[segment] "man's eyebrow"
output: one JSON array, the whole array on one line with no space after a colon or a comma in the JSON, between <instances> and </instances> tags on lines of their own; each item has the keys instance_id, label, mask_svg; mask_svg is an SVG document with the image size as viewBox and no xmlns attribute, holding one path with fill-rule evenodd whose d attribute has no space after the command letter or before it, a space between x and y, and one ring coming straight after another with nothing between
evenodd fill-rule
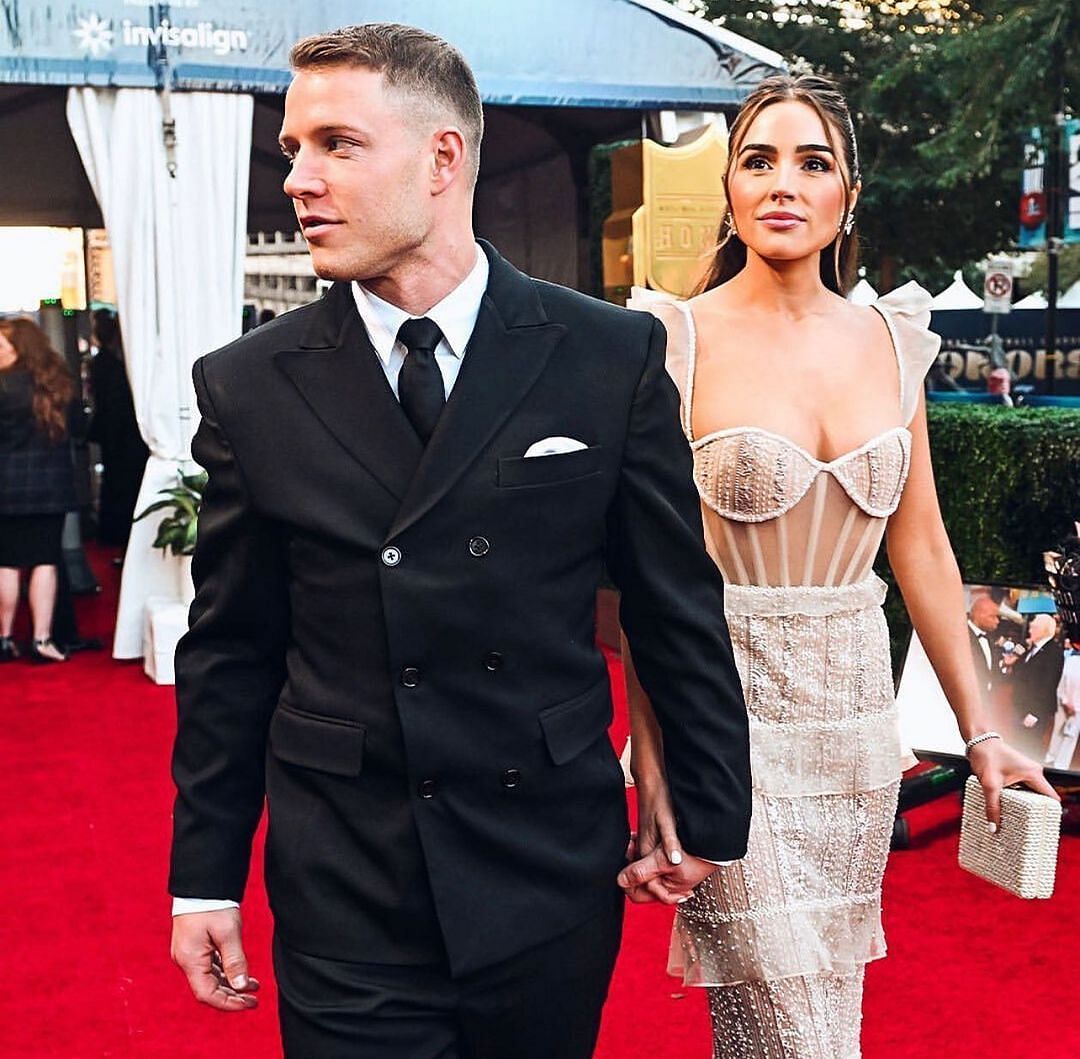
<instances>
[{"instance_id":1,"label":"man's eyebrow","mask_svg":"<svg viewBox=\"0 0 1080 1059\"><path fill-rule=\"evenodd\" d=\"M335 124L331 123L319 126L311 131L314 136L325 136L333 134L345 134L353 136L365 136L366 134L359 128L345 124ZM283 133L278 136L279 147L288 142L295 142L296 137Z\"/></svg>"}]
</instances>

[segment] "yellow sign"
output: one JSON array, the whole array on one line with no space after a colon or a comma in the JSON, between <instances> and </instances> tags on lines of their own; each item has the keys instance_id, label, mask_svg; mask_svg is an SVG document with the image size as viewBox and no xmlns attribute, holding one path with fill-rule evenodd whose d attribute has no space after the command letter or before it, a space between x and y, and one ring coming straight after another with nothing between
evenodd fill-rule
<instances>
[{"instance_id":1,"label":"yellow sign","mask_svg":"<svg viewBox=\"0 0 1080 1059\"><path fill-rule=\"evenodd\" d=\"M689 296L711 258L726 203L723 187L723 176L727 162L727 137L718 124L711 123L691 143L668 147L647 140L642 143L643 204L633 216L633 267L635 284L666 292L680 298Z\"/></svg>"}]
</instances>

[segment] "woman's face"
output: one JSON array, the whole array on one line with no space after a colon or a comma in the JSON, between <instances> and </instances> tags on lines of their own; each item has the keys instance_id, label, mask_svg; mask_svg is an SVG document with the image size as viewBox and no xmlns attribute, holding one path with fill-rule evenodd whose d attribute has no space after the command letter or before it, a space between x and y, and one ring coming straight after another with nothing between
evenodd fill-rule
<instances>
[{"instance_id":1,"label":"woman's face","mask_svg":"<svg viewBox=\"0 0 1080 1059\"><path fill-rule=\"evenodd\" d=\"M0 360L9 360L17 357L17 351L10 341L7 335L0 329Z\"/></svg>"},{"instance_id":2,"label":"woman's face","mask_svg":"<svg viewBox=\"0 0 1080 1059\"><path fill-rule=\"evenodd\" d=\"M846 216L845 190L841 172L844 161L832 149L822 120L810 105L796 101L787 101L767 106L758 113L744 135L729 173L730 206L737 234L746 246L767 260L797 260L819 252L833 241ZM857 189L852 190L850 206L854 206Z\"/></svg>"}]
</instances>

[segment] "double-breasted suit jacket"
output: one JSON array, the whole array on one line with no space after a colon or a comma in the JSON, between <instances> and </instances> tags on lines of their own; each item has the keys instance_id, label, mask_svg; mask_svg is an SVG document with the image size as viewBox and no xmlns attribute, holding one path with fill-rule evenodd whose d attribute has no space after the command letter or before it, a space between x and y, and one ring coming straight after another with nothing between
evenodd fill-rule
<instances>
[{"instance_id":1,"label":"double-breasted suit jacket","mask_svg":"<svg viewBox=\"0 0 1080 1059\"><path fill-rule=\"evenodd\" d=\"M747 719L723 615L721 580L705 552L688 448L679 428L676 391L664 371L664 330L656 321L523 276L485 244L491 276L459 376L427 449L421 447L388 384L345 284L197 362L194 375L202 417L192 452L209 473L194 564L196 595L176 662L179 723L174 755L177 798L170 892L178 896L239 899L245 886L252 836L266 800L270 816L265 871L278 932L289 947L328 958L408 964L448 958L453 974L482 968L568 930L610 901L627 842L623 782L606 730L612 715L606 666L594 640L595 593L605 564L622 592L622 617L639 674L662 724L669 779L686 849L712 859L736 859L745 851L750 809ZM579 451L525 458L531 443L566 435L586 444Z\"/></svg>"}]
</instances>

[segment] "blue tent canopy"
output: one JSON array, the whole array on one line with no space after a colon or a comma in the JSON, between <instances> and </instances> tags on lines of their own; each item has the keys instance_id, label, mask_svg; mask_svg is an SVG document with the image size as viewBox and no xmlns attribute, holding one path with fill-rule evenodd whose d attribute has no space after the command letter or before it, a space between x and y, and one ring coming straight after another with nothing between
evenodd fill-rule
<instances>
[{"instance_id":1,"label":"blue tent canopy","mask_svg":"<svg viewBox=\"0 0 1080 1059\"><path fill-rule=\"evenodd\" d=\"M133 4L128 0L6 0L0 27L0 82L27 85L157 86L166 83L175 88L266 93L283 92L289 80L287 57L290 45L302 36L357 22L388 21L409 23L431 30L458 45L475 71L484 101L488 104L633 109L715 109L736 106L762 77L784 67L782 56L658 0L531 0L501 6L478 0L243 0L175 0L170 4Z\"/></svg>"}]
</instances>

